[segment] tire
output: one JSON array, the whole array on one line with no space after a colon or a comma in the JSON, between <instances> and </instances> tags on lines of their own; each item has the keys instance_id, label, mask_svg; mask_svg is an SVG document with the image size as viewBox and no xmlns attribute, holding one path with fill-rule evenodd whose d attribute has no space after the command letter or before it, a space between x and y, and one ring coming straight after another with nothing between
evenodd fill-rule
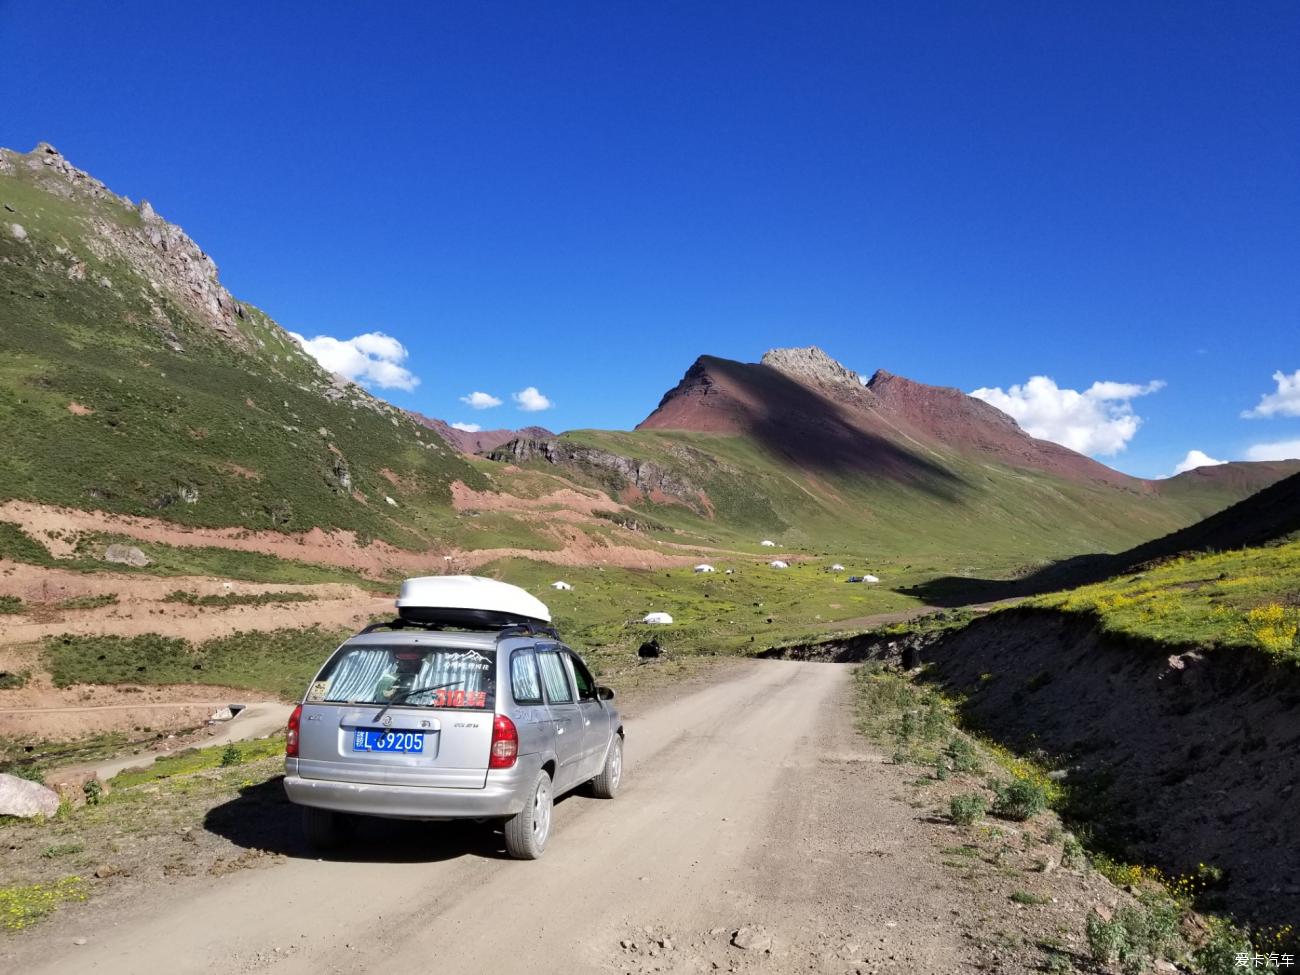
<instances>
[{"instance_id":1,"label":"tire","mask_svg":"<svg viewBox=\"0 0 1300 975\"><path fill-rule=\"evenodd\" d=\"M606 799L612 799L616 796L620 786L623 769L623 737L616 733L612 738L602 772L591 781L592 791L597 798Z\"/></svg>"},{"instance_id":2,"label":"tire","mask_svg":"<svg viewBox=\"0 0 1300 975\"><path fill-rule=\"evenodd\" d=\"M333 850L342 845L346 837L346 825L343 821L343 817L331 810L312 807L303 807L302 814L303 831L308 844L313 848L319 850Z\"/></svg>"},{"instance_id":3,"label":"tire","mask_svg":"<svg viewBox=\"0 0 1300 975\"><path fill-rule=\"evenodd\" d=\"M544 769L539 772L529 800L522 811L505 821L504 832L507 851L513 859L534 860L542 856L551 830L553 803L552 782L551 777Z\"/></svg>"}]
</instances>

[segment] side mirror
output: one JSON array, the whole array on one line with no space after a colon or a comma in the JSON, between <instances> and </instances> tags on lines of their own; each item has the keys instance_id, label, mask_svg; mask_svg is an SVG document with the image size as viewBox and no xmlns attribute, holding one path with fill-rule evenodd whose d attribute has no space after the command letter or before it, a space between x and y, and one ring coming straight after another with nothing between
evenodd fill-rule
<instances>
[{"instance_id":1,"label":"side mirror","mask_svg":"<svg viewBox=\"0 0 1300 975\"><path fill-rule=\"evenodd\" d=\"M596 690L597 690L598 699L606 701L615 699L615 691L610 687L598 685Z\"/></svg>"}]
</instances>

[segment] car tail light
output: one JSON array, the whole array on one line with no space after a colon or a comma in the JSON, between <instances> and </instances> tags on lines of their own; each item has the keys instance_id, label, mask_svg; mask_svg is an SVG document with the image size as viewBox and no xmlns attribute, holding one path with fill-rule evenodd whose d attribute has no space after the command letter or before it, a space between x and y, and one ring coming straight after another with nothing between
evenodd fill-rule
<instances>
[{"instance_id":1,"label":"car tail light","mask_svg":"<svg viewBox=\"0 0 1300 975\"><path fill-rule=\"evenodd\" d=\"M300 726L302 710L301 703L292 712L289 718L286 732L285 757L297 757L299 753Z\"/></svg>"},{"instance_id":2,"label":"car tail light","mask_svg":"<svg viewBox=\"0 0 1300 975\"><path fill-rule=\"evenodd\" d=\"M518 737L517 730L511 719L504 715L497 715L494 720L489 762L489 769L506 769L514 766L518 756Z\"/></svg>"}]
</instances>

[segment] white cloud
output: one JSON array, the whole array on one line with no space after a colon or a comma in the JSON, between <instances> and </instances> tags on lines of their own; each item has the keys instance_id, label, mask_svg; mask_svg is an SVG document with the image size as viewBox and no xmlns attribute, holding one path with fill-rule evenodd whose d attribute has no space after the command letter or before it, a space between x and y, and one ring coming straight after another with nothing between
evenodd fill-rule
<instances>
[{"instance_id":1,"label":"white cloud","mask_svg":"<svg viewBox=\"0 0 1300 975\"><path fill-rule=\"evenodd\" d=\"M474 423L453 422L450 427L459 431L470 433L476 433L482 430L481 425Z\"/></svg>"},{"instance_id":2,"label":"white cloud","mask_svg":"<svg viewBox=\"0 0 1300 975\"><path fill-rule=\"evenodd\" d=\"M398 340L380 332L366 333L347 340L341 340L328 336L319 336L309 339L297 333L290 332L291 337L328 372L336 373L362 385L413 390L421 380L402 365L408 356L407 350Z\"/></svg>"},{"instance_id":3,"label":"white cloud","mask_svg":"<svg viewBox=\"0 0 1300 975\"><path fill-rule=\"evenodd\" d=\"M1290 376L1279 370L1272 375L1277 385L1276 392L1264 395L1256 407L1241 414L1245 418L1264 418L1276 416L1300 416L1300 369Z\"/></svg>"},{"instance_id":4,"label":"white cloud","mask_svg":"<svg viewBox=\"0 0 1300 975\"><path fill-rule=\"evenodd\" d=\"M1161 390L1166 384L1159 380L1144 384L1098 381L1083 392L1061 388L1048 376L1035 376L1022 385L1014 385L1005 391L1000 388L980 388L970 394L1008 413L1032 436L1058 443L1084 454L1110 456L1123 450L1136 433L1143 420L1133 412L1131 400Z\"/></svg>"},{"instance_id":5,"label":"white cloud","mask_svg":"<svg viewBox=\"0 0 1300 975\"><path fill-rule=\"evenodd\" d=\"M534 386L530 386L519 392L513 393L512 397L517 404L520 410L527 412L538 412L552 408L554 404L549 398L544 395Z\"/></svg>"},{"instance_id":6,"label":"white cloud","mask_svg":"<svg viewBox=\"0 0 1300 975\"><path fill-rule=\"evenodd\" d=\"M474 391L467 395L460 397L460 401L477 410L487 409L501 405L502 400L488 393L479 391Z\"/></svg>"},{"instance_id":7,"label":"white cloud","mask_svg":"<svg viewBox=\"0 0 1300 975\"><path fill-rule=\"evenodd\" d=\"M1248 448L1246 452L1246 458L1251 461L1271 461L1295 459L1300 459L1300 439L1295 440L1256 444Z\"/></svg>"},{"instance_id":8,"label":"white cloud","mask_svg":"<svg viewBox=\"0 0 1300 975\"><path fill-rule=\"evenodd\" d=\"M1215 459L1197 448L1188 452L1186 456L1175 468L1173 474L1180 474L1201 467L1224 465L1226 461Z\"/></svg>"}]
</instances>

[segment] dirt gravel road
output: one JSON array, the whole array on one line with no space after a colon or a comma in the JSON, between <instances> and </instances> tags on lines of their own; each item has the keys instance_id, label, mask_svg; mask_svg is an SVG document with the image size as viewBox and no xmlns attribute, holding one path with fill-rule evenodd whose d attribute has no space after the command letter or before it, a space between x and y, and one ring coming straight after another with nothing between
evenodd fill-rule
<instances>
[{"instance_id":1,"label":"dirt gravel road","mask_svg":"<svg viewBox=\"0 0 1300 975\"><path fill-rule=\"evenodd\" d=\"M558 804L550 847L541 862L505 860L499 835L482 826L378 823L368 827L344 856L315 860L292 834L291 808L239 800L210 814L210 828L287 855L280 864L213 877L182 878L113 911L61 916L16 943L15 969L30 973L368 973L382 971L628 973L668 972L947 973L971 970L961 956L957 913L945 890L947 880L914 810L897 799L902 779L853 729L851 671L839 665L771 661L746 663L729 672L729 678L628 718L628 772L623 793L613 802L574 795Z\"/></svg>"}]
</instances>

